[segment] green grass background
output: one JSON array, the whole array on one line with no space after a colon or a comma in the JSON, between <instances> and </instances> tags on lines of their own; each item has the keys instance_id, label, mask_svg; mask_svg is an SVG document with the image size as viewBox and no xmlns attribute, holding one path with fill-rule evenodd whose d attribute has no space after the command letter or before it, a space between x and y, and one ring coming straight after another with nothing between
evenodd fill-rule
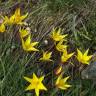
<instances>
[{"instance_id":1,"label":"green grass background","mask_svg":"<svg viewBox=\"0 0 96 96\"><path fill-rule=\"evenodd\" d=\"M52 28L55 27L61 27L63 31L61 32L69 34L68 37L68 43L70 47L71 52L77 49L75 48L79 48L84 51L88 48L90 48L90 53L91 53L95 52L96 48L96 1L94 0L0 0L0 15L1 17L7 14L9 16L14 13L15 9L20 6L22 14L28 12L29 14L26 20L29 24L28 26L31 28L32 36L34 41L39 41L40 43L38 47L38 48L42 50L42 49L46 50L51 47L51 43L48 36L50 33ZM29 53L23 51L18 33L18 26L9 26L11 27L7 27L7 32L3 34L1 32L0 35L0 96L35 96L34 91L30 92L25 92L25 89L28 85L24 79L23 76L31 76L34 71L38 76L45 75L45 79L43 83L47 86L48 90L47 92L40 92L40 96L96 96L96 87L93 81L91 80L83 80L80 75L81 74L75 73L79 70L73 66L72 65L69 71L64 65L65 75L66 76L70 75L72 77L69 81L72 86L71 88L65 91L57 90L53 87L56 78L54 75L54 69L59 61L58 62L55 55L55 62L53 63L52 64L38 61L39 57L40 58L41 54L37 52ZM44 45L44 40L45 40L48 39L50 43L47 43L50 45ZM74 61L74 60L70 60L72 61L76 64L79 64Z\"/></svg>"}]
</instances>

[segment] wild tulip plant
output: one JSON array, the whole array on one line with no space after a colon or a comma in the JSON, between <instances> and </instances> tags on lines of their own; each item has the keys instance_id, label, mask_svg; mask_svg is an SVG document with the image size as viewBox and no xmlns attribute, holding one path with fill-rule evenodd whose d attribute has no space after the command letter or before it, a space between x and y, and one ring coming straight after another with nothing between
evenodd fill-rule
<instances>
[{"instance_id":1,"label":"wild tulip plant","mask_svg":"<svg viewBox=\"0 0 96 96\"><path fill-rule=\"evenodd\" d=\"M68 80L70 76L68 76L64 78L63 79L64 72L63 68L66 62L68 62L71 57L72 59L72 55L73 57L75 53L77 53L76 57L78 61L82 64L86 64L89 65L90 60L92 57L92 55L90 55L88 56L89 49L86 50L85 53L83 53L78 49L77 48L77 52L69 52L68 49L70 49L69 45L66 43L68 42L67 38L68 34L64 34L60 32L62 32L62 29L60 28L53 28L49 36L50 36L50 38L54 40L56 50L60 53L60 62L62 62L62 65L59 64L59 67L56 69L55 74L56 72L55 76L57 79L54 85L55 85L55 87L62 90L66 90L71 87L73 86L69 84L68 85L67 80ZM6 16L5 15L4 20L0 26L0 32L2 33L6 32L6 25L11 26L9 25L15 24L16 26L16 24L20 26L19 30L18 31L20 36L22 47L23 50L27 52L40 52L40 51L37 47L36 49L36 44L37 46L39 42L37 41L32 41L31 34L31 32L25 28L21 28L21 24L22 26L27 23L23 21L25 20L23 19L27 18L28 14L27 12L25 15L21 15L20 8L17 8L14 14L11 16L10 17ZM28 87L27 86L26 91L29 90L35 90L36 96L39 96L39 91L43 90L48 91L48 88L45 86L48 84L43 84L44 77L48 78L45 76L43 76L39 78L34 74L36 73L33 73L33 77L32 78L26 77L24 75L24 79L30 83ZM43 55L39 58L39 62L45 61L46 62L52 61L53 64L55 62L52 54L54 53L54 51L52 52L48 50L47 51L43 51Z\"/></svg>"},{"instance_id":2,"label":"wild tulip plant","mask_svg":"<svg viewBox=\"0 0 96 96\"><path fill-rule=\"evenodd\" d=\"M5 24L18 24L23 25L21 24L25 24L27 23L22 21L28 16L28 13L26 13L26 14L21 16L20 8L17 8L14 14L8 18L9 17L5 16L4 21Z\"/></svg>"}]
</instances>

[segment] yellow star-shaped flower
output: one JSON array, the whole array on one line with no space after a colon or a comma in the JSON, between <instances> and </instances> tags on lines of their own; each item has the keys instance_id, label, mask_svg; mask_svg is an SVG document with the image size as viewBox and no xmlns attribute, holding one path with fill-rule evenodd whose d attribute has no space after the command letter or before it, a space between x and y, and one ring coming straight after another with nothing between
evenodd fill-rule
<instances>
[{"instance_id":1,"label":"yellow star-shaped flower","mask_svg":"<svg viewBox=\"0 0 96 96\"><path fill-rule=\"evenodd\" d=\"M19 31L20 33L20 37L23 38L29 35L31 33L26 29L21 29L20 27Z\"/></svg>"},{"instance_id":2,"label":"yellow star-shaped flower","mask_svg":"<svg viewBox=\"0 0 96 96\"><path fill-rule=\"evenodd\" d=\"M47 89L43 84L42 82L44 78L44 76L43 76L39 78L34 74L36 73L33 73L33 78L32 79L27 77L25 77L23 78L31 84L25 89L27 90L31 90L35 89L35 92L37 96L39 96L39 90L43 90L47 91Z\"/></svg>"},{"instance_id":3,"label":"yellow star-shaped flower","mask_svg":"<svg viewBox=\"0 0 96 96\"><path fill-rule=\"evenodd\" d=\"M5 26L3 22L0 26L0 31L1 33L5 32Z\"/></svg>"},{"instance_id":4,"label":"yellow star-shaped flower","mask_svg":"<svg viewBox=\"0 0 96 96\"><path fill-rule=\"evenodd\" d=\"M62 39L66 39L64 38L68 35L66 34L64 35L60 34L61 30L61 29L60 27L57 31L57 28L54 29L53 27L52 33L50 37L55 41L61 41Z\"/></svg>"},{"instance_id":5,"label":"yellow star-shaped flower","mask_svg":"<svg viewBox=\"0 0 96 96\"><path fill-rule=\"evenodd\" d=\"M67 60L73 56L74 52L69 54L68 55L67 49L68 48L66 48L63 53L61 57L61 62L63 63L67 61Z\"/></svg>"},{"instance_id":6,"label":"yellow star-shaped flower","mask_svg":"<svg viewBox=\"0 0 96 96\"><path fill-rule=\"evenodd\" d=\"M24 14L26 15L21 16L20 9L21 8L17 8L14 14L13 14L9 19L6 15L4 19L5 19L5 23L8 24L25 24L25 22L21 22L28 16L28 13Z\"/></svg>"},{"instance_id":7,"label":"yellow star-shaped flower","mask_svg":"<svg viewBox=\"0 0 96 96\"><path fill-rule=\"evenodd\" d=\"M27 39L26 40L25 42L23 39L24 38L21 38L22 42L22 46L25 51L40 51L37 49L33 47L39 43L37 42L35 42L31 43L31 36L29 35Z\"/></svg>"},{"instance_id":8,"label":"yellow star-shaped flower","mask_svg":"<svg viewBox=\"0 0 96 96\"><path fill-rule=\"evenodd\" d=\"M89 49L85 51L84 55L78 48L77 50L77 57L78 61L82 63L83 64L89 64L89 62L92 57L92 55L88 56L87 57Z\"/></svg>"},{"instance_id":9,"label":"yellow star-shaped flower","mask_svg":"<svg viewBox=\"0 0 96 96\"><path fill-rule=\"evenodd\" d=\"M43 57L42 57L38 60L49 61L53 61L49 58L51 58L52 52L46 52L48 51L44 52L43 53Z\"/></svg>"},{"instance_id":10,"label":"yellow star-shaped flower","mask_svg":"<svg viewBox=\"0 0 96 96\"><path fill-rule=\"evenodd\" d=\"M63 45L63 41L65 40L63 40L59 41L60 42L56 45L56 49L61 52L63 52L67 47L67 45Z\"/></svg>"},{"instance_id":11,"label":"yellow star-shaped flower","mask_svg":"<svg viewBox=\"0 0 96 96\"><path fill-rule=\"evenodd\" d=\"M64 90L68 89L68 88L72 86L68 84L67 81L69 78L69 76L64 78L62 78L62 73L57 79L55 84L57 88Z\"/></svg>"}]
</instances>

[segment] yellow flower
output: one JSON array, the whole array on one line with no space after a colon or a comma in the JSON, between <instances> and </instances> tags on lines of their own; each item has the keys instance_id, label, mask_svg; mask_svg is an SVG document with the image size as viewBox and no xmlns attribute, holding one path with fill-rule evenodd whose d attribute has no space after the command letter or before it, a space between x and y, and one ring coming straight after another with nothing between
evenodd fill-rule
<instances>
[{"instance_id":1,"label":"yellow flower","mask_svg":"<svg viewBox=\"0 0 96 96\"><path fill-rule=\"evenodd\" d=\"M72 53L68 54L67 49L68 48L66 48L63 53L61 57L61 62L63 62L63 63L67 61L70 57L72 57L74 53Z\"/></svg>"},{"instance_id":2,"label":"yellow flower","mask_svg":"<svg viewBox=\"0 0 96 96\"><path fill-rule=\"evenodd\" d=\"M43 84L42 82L44 78L44 76L43 76L39 78L34 74L36 73L33 73L33 78L24 77L24 79L30 83L30 84L26 89L26 90L30 90L34 89L37 96L39 96L39 90L43 90L47 91L47 89Z\"/></svg>"},{"instance_id":3,"label":"yellow flower","mask_svg":"<svg viewBox=\"0 0 96 96\"><path fill-rule=\"evenodd\" d=\"M5 25L2 23L0 26L0 31L1 33L5 32Z\"/></svg>"},{"instance_id":4,"label":"yellow flower","mask_svg":"<svg viewBox=\"0 0 96 96\"><path fill-rule=\"evenodd\" d=\"M66 39L64 38L68 35L66 34L64 35L60 34L61 30L61 29L60 27L57 31L56 27L55 30L53 27L51 38L55 41L61 41L62 39Z\"/></svg>"},{"instance_id":5,"label":"yellow flower","mask_svg":"<svg viewBox=\"0 0 96 96\"><path fill-rule=\"evenodd\" d=\"M78 61L84 64L89 64L89 61L92 57L92 55L88 56L87 57L89 49L85 51L84 55L78 48L77 51L77 57Z\"/></svg>"},{"instance_id":6,"label":"yellow flower","mask_svg":"<svg viewBox=\"0 0 96 96\"><path fill-rule=\"evenodd\" d=\"M21 38L23 38L30 34L30 32L26 29L22 29L20 28L19 30Z\"/></svg>"},{"instance_id":7,"label":"yellow flower","mask_svg":"<svg viewBox=\"0 0 96 96\"><path fill-rule=\"evenodd\" d=\"M43 57L39 59L41 60L46 61L53 61L49 58L51 58L52 52L46 52L48 51L44 52L43 53Z\"/></svg>"},{"instance_id":8,"label":"yellow flower","mask_svg":"<svg viewBox=\"0 0 96 96\"><path fill-rule=\"evenodd\" d=\"M12 24L25 24L25 22L21 22L27 17L28 13L24 14L26 15L21 16L20 12L20 8L17 8L14 14L13 14L9 19L6 15L4 19L5 19L5 23Z\"/></svg>"},{"instance_id":9,"label":"yellow flower","mask_svg":"<svg viewBox=\"0 0 96 96\"><path fill-rule=\"evenodd\" d=\"M25 51L40 51L37 49L33 47L37 44L39 43L37 42L35 42L31 43L31 36L29 35L27 39L26 40L25 42L23 39L24 38L20 38L22 39L22 46Z\"/></svg>"},{"instance_id":10,"label":"yellow flower","mask_svg":"<svg viewBox=\"0 0 96 96\"><path fill-rule=\"evenodd\" d=\"M67 47L67 45L64 45L62 44L64 40L63 40L59 41L60 42L56 45L56 49L61 52L63 52Z\"/></svg>"},{"instance_id":11,"label":"yellow flower","mask_svg":"<svg viewBox=\"0 0 96 96\"><path fill-rule=\"evenodd\" d=\"M62 78L62 73L57 79L55 84L57 88L59 88L63 90L65 90L69 88L70 87L72 86L68 84L67 81L69 78L69 76L64 78Z\"/></svg>"}]
</instances>

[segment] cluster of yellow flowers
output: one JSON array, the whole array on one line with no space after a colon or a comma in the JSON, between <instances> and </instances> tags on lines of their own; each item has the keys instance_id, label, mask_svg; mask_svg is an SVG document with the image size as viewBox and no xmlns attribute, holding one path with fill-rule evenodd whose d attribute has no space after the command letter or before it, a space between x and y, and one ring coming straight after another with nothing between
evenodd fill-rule
<instances>
[{"instance_id":1,"label":"cluster of yellow flowers","mask_svg":"<svg viewBox=\"0 0 96 96\"><path fill-rule=\"evenodd\" d=\"M5 27L8 23L8 25L15 24L19 24L20 25L25 24L27 23L22 21L27 17L28 13L24 14L26 15L21 16L20 9L21 8L17 8L14 14L11 16L10 17L6 16L3 18L3 21L1 25L0 26L0 32L5 32L6 31L6 27Z\"/></svg>"},{"instance_id":2,"label":"cluster of yellow flowers","mask_svg":"<svg viewBox=\"0 0 96 96\"><path fill-rule=\"evenodd\" d=\"M63 63L67 62L67 60L73 56L75 52L71 53L68 53L67 49L68 51L68 45L64 44L63 45L64 41L66 42L67 41L65 37L69 35L68 34L62 35L61 33L61 29L60 27L57 31L56 27L55 29L53 28L52 32L51 37L54 41L56 45L56 49L60 52L62 53L61 58L61 62ZM78 48L77 50L77 55L76 56L79 62L83 64L89 64L89 62L92 57L92 55L88 56L87 57L89 49L87 49L85 53L82 53Z\"/></svg>"},{"instance_id":3,"label":"cluster of yellow flowers","mask_svg":"<svg viewBox=\"0 0 96 96\"><path fill-rule=\"evenodd\" d=\"M62 64L63 64L69 60L75 53L76 52L68 53L68 45L66 43L66 38L68 35L69 34L62 35L61 32L62 31L61 28L57 29L58 28L53 28L51 33L50 36L54 41L57 52L58 50L61 54L61 60ZM6 30L6 24L17 24L21 25L26 24L28 23L22 21L28 16L28 13L24 14L26 15L21 16L20 9L21 8L17 8L14 14L9 18L6 16L4 18L3 22L0 26L0 32L5 32ZM34 47L40 42L31 42L31 34L29 30L20 28L19 31L21 39L22 45L23 50L28 52L33 51L40 51L36 48ZM33 77L32 79L27 77L24 77L24 79L28 81L30 84L26 89L26 90L30 90L35 89L36 95L39 96L39 90L47 90L47 88L43 85L42 81L44 80L44 76L43 76L39 78L34 74L36 73L33 73ZM57 88L64 90L65 90L70 87L72 86L68 84L67 81L68 80L70 76L63 78L63 75L61 71L62 69L62 65L60 65L60 67L56 72L56 74L60 73L60 74L57 79L55 84ZM78 49L77 48L77 53L76 57L79 62L83 64L89 64L89 62L92 57L92 55L88 56L88 53L89 49L84 53L83 53ZM38 60L47 61L51 61L49 62L54 61L50 58L52 57L52 52L45 51L45 53L43 50L43 56ZM25 38L26 36L26 40Z\"/></svg>"},{"instance_id":4,"label":"cluster of yellow flowers","mask_svg":"<svg viewBox=\"0 0 96 96\"><path fill-rule=\"evenodd\" d=\"M73 56L75 52L71 53L68 53L68 46L65 44L63 44L65 40L65 42L68 41L64 38L68 35L67 34L63 35L61 33L61 28L58 29L58 31L56 27L54 30L54 27L51 33L53 33L49 36L54 40L55 45L57 50L62 53L61 57L61 61L63 64L69 60L67 59L69 59ZM33 77L32 79L27 77L24 77L24 79L28 81L30 84L26 89L26 90L30 90L35 89L35 92L37 96L39 96L39 90L43 90L47 91L47 89L43 84L42 82L44 78L44 76L43 76L39 78L34 74L36 73L33 73ZM57 76L60 72L60 74L57 79L55 83L55 86L60 89L65 90L69 88L70 87L72 86L68 84L67 81L68 80L70 76L68 76L64 78L63 79L63 75L61 71L62 71L62 67L61 64L57 71L56 72ZM77 50L77 56L76 56L79 62L81 62L83 64L89 64L89 61L92 57L92 55L88 56L87 57L89 49L83 54L78 48ZM50 58L52 57L52 52L50 52L46 51L45 53L43 50L43 56L38 60L47 61L54 61ZM32 51L30 47L29 49L28 47L26 48L31 50L29 51ZM36 51L38 50L33 50ZM27 51L29 50L25 50ZM24 47L23 48L24 50Z\"/></svg>"}]
</instances>

